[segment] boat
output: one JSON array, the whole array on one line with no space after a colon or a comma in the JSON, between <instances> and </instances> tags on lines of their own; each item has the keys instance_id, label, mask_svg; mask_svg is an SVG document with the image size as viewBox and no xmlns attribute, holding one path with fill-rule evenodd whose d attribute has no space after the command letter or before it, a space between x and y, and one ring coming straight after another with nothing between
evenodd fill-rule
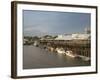
<instances>
[{"instance_id":1,"label":"boat","mask_svg":"<svg viewBox=\"0 0 100 80\"><path fill-rule=\"evenodd\" d=\"M90 57L83 56L81 55L77 55L84 61L90 61Z\"/></svg>"},{"instance_id":2,"label":"boat","mask_svg":"<svg viewBox=\"0 0 100 80\"><path fill-rule=\"evenodd\" d=\"M47 47L49 51L53 52L54 50L54 48L52 47Z\"/></svg>"},{"instance_id":3,"label":"boat","mask_svg":"<svg viewBox=\"0 0 100 80\"><path fill-rule=\"evenodd\" d=\"M38 41L34 41L34 44L33 45L37 47L39 46L39 45Z\"/></svg>"},{"instance_id":4,"label":"boat","mask_svg":"<svg viewBox=\"0 0 100 80\"><path fill-rule=\"evenodd\" d=\"M86 57L82 60L86 61L90 61L90 58L88 57Z\"/></svg>"},{"instance_id":5,"label":"boat","mask_svg":"<svg viewBox=\"0 0 100 80\"><path fill-rule=\"evenodd\" d=\"M73 58L77 57L77 55L76 54L72 54L74 53L70 50L69 50L65 52L66 55Z\"/></svg>"},{"instance_id":6,"label":"boat","mask_svg":"<svg viewBox=\"0 0 100 80\"><path fill-rule=\"evenodd\" d=\"M62 48L56 48L56 52L61 54L65 54L65 50Z\"/></svg>"}]
</instances>

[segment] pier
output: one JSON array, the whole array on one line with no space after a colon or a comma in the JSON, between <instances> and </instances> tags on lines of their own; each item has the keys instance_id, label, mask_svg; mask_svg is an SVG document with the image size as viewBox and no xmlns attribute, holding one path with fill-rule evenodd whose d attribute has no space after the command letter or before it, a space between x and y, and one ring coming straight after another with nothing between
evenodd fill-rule
<instances>
[{"instance_id":1,"label":"pier","mask_svg":"<svg viewBox=\"0 0 100 80\"><path fill-rule=\"evenodd\" d=\"M55 49L59 47L63 47L62 48L67 51L68 50L74 51L72 52L76 54L79 55L86 56L87 57L91 57L91 53L90 55L91 51L90 53L91 49L90 51L91 44L90 46L90 40L40 40L39 43L39 45L47 47L51 47Z\"/></svg>"}]
</instances>

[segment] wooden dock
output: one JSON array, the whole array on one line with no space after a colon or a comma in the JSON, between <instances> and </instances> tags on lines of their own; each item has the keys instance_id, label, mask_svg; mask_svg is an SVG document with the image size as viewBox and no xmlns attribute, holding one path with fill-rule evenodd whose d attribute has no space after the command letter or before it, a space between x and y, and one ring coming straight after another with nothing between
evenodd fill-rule
<instances>
[{"instance_id":1,"label":"wooden dock","mask_svg":"<svg viewBox=\"0 0 100 80\"><path fill-rule=\"evenodd\" d=\"M55 48L60 47L64 48L66 50L70 50L74 52L75 54L84 56L89 57L91 57L91 49L90 51L91 47L90 41L91 42L90 40L41 40L39 41L40 45L45 46L49 47L47 46Z\"/></svg>"}]
</instances>

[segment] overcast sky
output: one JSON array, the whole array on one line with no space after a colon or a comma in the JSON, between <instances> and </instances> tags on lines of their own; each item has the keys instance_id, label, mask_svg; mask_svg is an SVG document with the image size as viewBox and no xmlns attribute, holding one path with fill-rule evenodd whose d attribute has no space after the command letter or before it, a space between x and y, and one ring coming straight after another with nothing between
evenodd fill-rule
<instances>
[{"instance_id":1,"label":"overcast sky","mask_svg":"<svg viewBox=\"0 0 100 80\"><path fill-rule=\"evenodd\" d=\"M91 25L90 26L91 15L88 13L80 13L66 12L62 12L48 11L44 11L24 10L23 13L23 26L24 36L39 36L48 35L46 34L51 35L67 34L78 33L76 32L81 33L83 33L85 28L88 27L88 29Z\"/></svg>"}]
</instances>

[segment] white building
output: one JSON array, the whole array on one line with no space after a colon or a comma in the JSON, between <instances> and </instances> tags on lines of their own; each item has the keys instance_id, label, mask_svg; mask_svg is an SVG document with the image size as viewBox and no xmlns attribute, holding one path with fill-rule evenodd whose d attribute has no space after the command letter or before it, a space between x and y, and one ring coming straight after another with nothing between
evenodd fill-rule
<instances>
[{"instance_id":1,"label":"white building","mask_svg":"<svg viewBox=\"0 0 100 80\"><path fill-rule=\"evenodd\" d=\"M90 39L90 34L72 34L72 38L75 39L82 40L86 40Z\"/></svg>"},{"instance_id":2,"label":"white building","mask_svg":"<svg viewBox=\"0 0 100 80\"><path fill-rule=\"evenodd\" d=\"M54 40L72 40L72 35L58 35L58 37Z\"/></svg>"},{"instance_id":3,"label":"white building","mask_svg":"<svg viewBox=\"0 0 100 80\"><path fill-rule=\"evenodd\" d=\"M75 34L63 35L58 35L58 37L54 40L86 40L90 39L90 34L81 34L77 33Z\"/></svg>"}]
</instances>

